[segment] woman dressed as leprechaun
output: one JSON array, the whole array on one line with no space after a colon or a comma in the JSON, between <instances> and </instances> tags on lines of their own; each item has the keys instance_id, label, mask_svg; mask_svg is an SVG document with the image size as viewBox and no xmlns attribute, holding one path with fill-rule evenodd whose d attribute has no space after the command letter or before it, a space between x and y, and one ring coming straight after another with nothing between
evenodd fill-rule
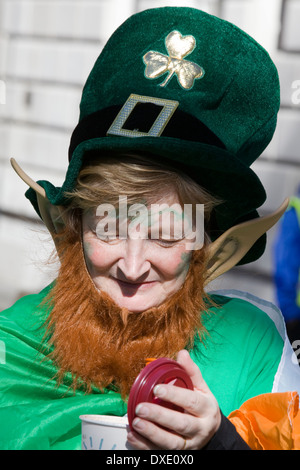
<instances>
[{"instance_id":1,"label":"woman dressed as leprechaun","mask_svg":"<svg viewBox=\"0 0 300 470\"><path fill-rule=\"evenodd\" d=\"M265 233L283 215L287 202L276 213L261 218L255 210L265 202L265 190L250 166L264 150L274 133L279 105L279 86L276 68L267 53L251 38L232 24L197 10L188 8L164 8L144 11L130 18L113 34L96 62L84 88L80 108L80 118L71 138L68 169L62 188L57 188L47 181L33 182L13 159L13 168L30 187L26 194L53 237L61 268L54 282L40 293L22 298L1 316L1 340L5 343L7 359L0 380L0 447L8 449L79 449L81 444L79 415L84 414L126 415L129 391L148 358L174 358L180 363L192 380L193 390L164 384L155 388L154 396L184 409L184 413L155 403L139 403L127 441L137 449L238 449L297 448L298 393L300 389L300 371L287 338L281 314L269 303L243 293L230 292L206 293L208 283L235 265L252 262L262 255L265 245Z\"/></svg>"}]
</instances>

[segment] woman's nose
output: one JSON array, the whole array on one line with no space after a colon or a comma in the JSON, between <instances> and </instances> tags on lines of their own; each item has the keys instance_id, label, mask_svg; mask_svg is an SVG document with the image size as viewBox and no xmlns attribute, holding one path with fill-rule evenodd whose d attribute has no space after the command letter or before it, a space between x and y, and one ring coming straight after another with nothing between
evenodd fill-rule
<instances>
[{"instance_id":1,"label":"woman's nose","mask_svg":"<svg viewBox=\"0 0 300 470\"><path fill-rule=\"evenodd\" d=\"M146 276L149 271L151 267L151 262L147 259L146 254L145 240L141 239L127 239L124 245L124 252L122 256L118 262L118 267L122 272L123 277L124 275L124 280L135 282Z\"/></svg>"}]
</instances>

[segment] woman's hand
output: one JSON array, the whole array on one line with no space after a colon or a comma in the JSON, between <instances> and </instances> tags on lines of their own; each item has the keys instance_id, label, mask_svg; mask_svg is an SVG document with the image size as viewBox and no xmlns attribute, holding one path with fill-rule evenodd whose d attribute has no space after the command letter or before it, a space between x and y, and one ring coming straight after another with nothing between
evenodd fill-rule
<instances>
[{"instance_id":1,"label":"woman's hand","mask_svg":"<svg viewBox=\"0 0 300 470\"><path fill-rule=\"evenodd\" d=\"M155 387L154 393L157 397L181 407L186 411L184 413L168 409L159 405L150 403L140 403L136 410L136 417L133 422L134 431L128 433L128 442L137 449L144 450L166 449L175 450L191 450L200 449L206 445L219 428L221 421L221 413L217 402L204 380L198 367L191 359L187 351L183 350L178 353L177 360L184 368L191 378L194 386L194 391L171 385L162 384Z\"/></svg>"}]
</instances>

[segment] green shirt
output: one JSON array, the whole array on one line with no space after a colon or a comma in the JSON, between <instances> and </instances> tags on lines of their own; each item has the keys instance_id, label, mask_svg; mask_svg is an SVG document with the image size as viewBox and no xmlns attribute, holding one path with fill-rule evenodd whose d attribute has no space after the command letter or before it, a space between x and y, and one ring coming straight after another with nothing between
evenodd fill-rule
<instances>
[{"instance_id":1,"label":"green shirt","mask_svg":"<svg viewBox=\"0 0 300 470\"><path fill-rule=\"evenodd\" d=\"M81 448L81 424L79 416L83 414L102 414L125 415L128 409L118 393L111 391L100 393L96 388L89 396L80 391L72 392L68 379L58 388L54 378L56 371L54 366L46 356L49 351L46 344L41 345L44 331L42 325L44 319L42 309L38 307L50 287L37 294L24 297L0 314L0 449L18 450L25 449L64 449L69 450ZM197 338L191 357L198 365L206 382L216 397L223 413L227 415L249 398L259 394L271 392L275 375L280 362L283 348L283 341L274 324L264 312L247 301L215 295L213 299L219 306L211 308L203 317L207 333L203 344Z\"/></svg>"}]
</instances>

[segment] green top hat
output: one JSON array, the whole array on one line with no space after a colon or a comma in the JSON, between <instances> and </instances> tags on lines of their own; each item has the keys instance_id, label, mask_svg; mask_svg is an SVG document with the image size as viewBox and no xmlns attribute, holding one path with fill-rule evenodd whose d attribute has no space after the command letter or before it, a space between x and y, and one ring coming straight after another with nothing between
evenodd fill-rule
<instances>
[{"instance_id":1,"label":"green top hat","mask_svg":"<svg viewBox=\"0 0 300 470\"><path fill-rule=\"evenodd\" d=\"M264 203L266 196L262 184L250 167L270 142L275 130L280 101L279 84L277 70L267 52L252 38L232 24L196 9L181 7L166 7L143 11L131 17L116 30L103 49L92 70L84 87L80 107L80 120L72 135L69 152L69 165L64 183L60 189L45 181L37 182L43 187L50 202L55 205L67 205L64 192L73 190L87 151L91 150L124 152L128 151L147 152L157 156L157 160L181 169L209 191L224 201L215 211L211 237L215 239L231 226L258 216L256 209ZM264 252L265 240L264 235L255 244L240 263L256 260ZM35 191L30 188L25 194L39 213Z\"/></svg>"}]
</instances>

